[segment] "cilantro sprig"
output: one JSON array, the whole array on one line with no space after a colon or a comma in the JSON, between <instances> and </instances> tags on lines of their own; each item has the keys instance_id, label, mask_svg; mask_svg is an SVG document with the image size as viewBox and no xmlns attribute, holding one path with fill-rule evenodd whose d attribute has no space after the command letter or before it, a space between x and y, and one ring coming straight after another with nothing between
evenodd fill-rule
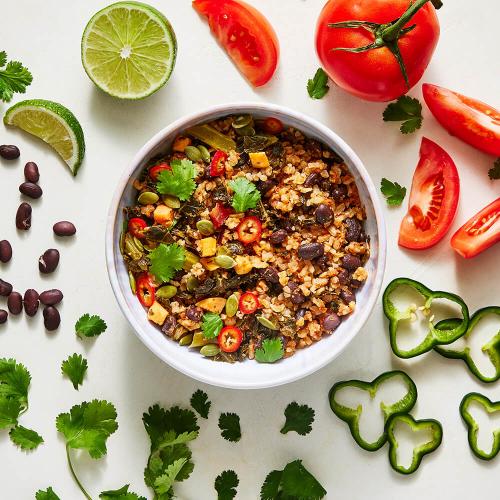
<instances>
[{"instance_id":1,"label":"cilantro sprig","mask_svg":"<svg viewBox=\"0 0 500 500\"><path fill-rule=\"evenodd\" d=\"M28 391L31 379L31 375L25 366L12 359L0 358L0 429L2 429L17 425L19 416L28 410Z\"/></svg>"},{"instance_id":2,"label":"cilantro sprig","mask_svg":"<svg viewBox=\"0 0 500 500\"><path fill-rule=\"evenodd\" d=\"M403 187L396 182L392 182L385 178L382 178L381 183L381 192L386 198L388 205L397 206L401 205L406 195L406 187Z\"/></svg>"},{"instance_id":3,"label":"cilantro sprig","mask_svg":"<svg viewBox=\"0 0 500 500\"><path fill-rule=\"evenodd\" d=\"M255 350L255 358L258 362L263 363L273 363L284 357L284 350L282 341L278 337L270 339L265 339L262 343L261 347Z\"/></svg>"},{"instance_id":4,"label":"cilantro sprig","mask_svg":"<svg viewBox=\"0 0 500 500\"><path fill-rule=\"evenodd\" d=\"M185 259L185 251L183 247L177 244L166 244L162 243L148 255L151 264L150 271L160 282L167 282L171 280L176 272L182 269Z\"/></svg>"},{"instance_id":5,"label":"cilantro sprig","mask_svg":"<svg viewBox=\"0 0 500 500\"><path fill-rule=\"evenodd\" d=\"M222 437L227 440L232 442L236 442L240 440L241 436L240 419L238 415L234 413L222 413L219 418L218 426L221 431Z\"/></svg>"},{"instance_id":6,"label":"cilantro sprig","mask_svg":"<svg viewBox=\"0 0 500 500\"><path fill-rule=\"evenodd\" d=\"M158 176L158 181L156 185L157 189L160 194L166 194L175 196L182 201L188 200L192 195L196 188L196 184L194 180L197 174L196 165L188 159L175 159L170 162L171 170L162 170Z\"/></svg>"},{"instance_id":7,"label":"cilantro sprig","mask_svg":"<svg viewBox=\"0 0 500 500\"><path fill-rule=\"evenodd\" d=\"M26 89L32 82L33 77L27 68L17 61L11 61L7 63L7 55L5 51L0 51L0 100L6 102L10 102L15 92L16 93L25 93Z\"/></svg>"},{"instance_id":8,"label":"cilantro sprig","mask_svg":"<svg viewBox=\"0 0 500 500\"><path fill-rule=\"evenodd\" d=\"M307 85L307 89L309 96L313 99L320 99L326 95L329 90L328 81L328 77L325 71L321 68L319 68L314 75L313 79L309 79Z\"/></svg>"},{"instance_id":9,"label":"cilantro sprig","mask_svg":"<svg viewBox=\"0 0 500 500\"><path fill-rule=\"evenodd\" d=\"M404 134L412 133L421 128L423 119L422 114L422 106L418 99L405 95L403 95L395 102L388 105L383 113L383 121L402 121L400 128L401 133Z\"/></svg>"},{"instance_id":10,"label":"cilantro sprig","mask_svg":"<svg viewBox=\"0 0 500 500\"><path fill-rule=\"evenodd\" d=\"M84 337L93 337L98 336L106 330L107 326L104 320L103 320L97 315L83 314L78 320L75 325L75 329L77 336L81 339Z\"/></svg>"},{"instance_id":11,"label":"cilantro sprig","mask_svg":"<svg viewBox=\"0 0 500 500\"><path fill-rule=\"evenodd\" d=\"M135 493L129 491L129 486L128 484L119 489L104 491L100 493L99 498L102 500L146 500L146 498Z\"/></svg>"},{"instance_id":12,"label":"cilantro sprig","mask_svg":"<svg viewBox=\"0 0 500 500\"><path fill-rule=\"evenodd\" d=\"M234 192L232 202L232 206L236 212L242 213L249 209L256 207L261 198L261 194L255 185L247 179L243 177L239 177L229 182L229 186Z\"/></svg>"},{"instance_id":13,"label":"cilantro sprig","mask_svg":"<svg viewBox=\"0 0 500 500\"><path fill-rule=\"evenodd\" d=\"M225 470L215 478L214 487L217 492L217 496L218 500L232 500L236 495L237 491L236 489L239 483L238 475L232 470Z\"/></svg>"},{"instance_id":14,"label":"cilantro sprig","mask_svg":"<svg viewBox=\"0 0 500 500\"><path fill-rule=\"evenodd\" d=\"M494 166L488 171L488 175L491 181L492 180L496 180L500 179L500 158L497 158L495 162L494 161Z\"/></svg>"},{"instance_id":15,"label":"cilantro sprig","mask_svg":"<svg viewBox=\"0 0 500 500\"><path fill-rule=\"evenodd\" d=\"M35 450L38 446L44 442L43 438L35 431L19 425L17 425L10 430L9 435L12 442L24 451Z\"/></svg>"},{"instance_id":16,"label":"cilantro sprig","mask_svg":"<svg viewBox=\"0 0 500 500\"><path fill-rule=\"evenodd\" d=\"M35 495L36 500L60 500L60 497L56 494L52 488L53 487L48 487L45 491L41 490L38 490Z\"/></svg>"},{"instance_id":17,"label":"cilantro sprig","mask_svg":"<svg viewBox=\"0 0 500 500\"><path fill-rule=\"evenodd\" d=\"M206 393L199 389L194 392L190 400L191 407L203 418L207 420L211 405L211 401L209 401Z\"/></svg>"},{"instance_id":18,"label":"cilantro sprig","mask_svg":"<svg viewBox=\"0 0 500 500\"><path fill-rule=\"evenodd\" d=\"M224 324L219 314L208 312L203 314L201 325L201 327L203 334L206 339L212 339L217 337L222 329Z\"/></svg>"},{"instance_id":19,"label":"cilantro sprig","mask_svg":"<svg viewBox=\"0 0 500 500\"><path fill-rule=\"evenodd\" d=\"M81 355L75 353L64 360L61 365L61 369L62 373L68 377L72 383L75 390L78 390L79 385L83 385L83 380L88 367L87 360Z\"/></svg>"},{"instance_id":20,"label":"cilantro sprig","mask_svg":"<svg viewBox=\"0 0 500 500\"><path fill-rule=\"evenodd\" d=\"M296 402L291 402L286 408L284 414L286 418L285 424L280 432L283 434L294 431L303 436L312 431L312 424L314 421L315 411L307 405L300 405Z\"/></svg>"}]
</instances>

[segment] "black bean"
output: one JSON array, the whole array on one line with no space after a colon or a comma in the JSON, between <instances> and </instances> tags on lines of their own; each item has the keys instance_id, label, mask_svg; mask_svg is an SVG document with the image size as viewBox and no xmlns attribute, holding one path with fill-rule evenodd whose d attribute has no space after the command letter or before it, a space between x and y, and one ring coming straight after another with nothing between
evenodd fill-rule
<instances>
[{"instance_id":1,"label":"black bean","mask_svg":"<svg viewBox=\"0 0 500 500\"><path fill-rule=\"evenodd\" d=\"M339 317L336 313L331 312L331 313L326 314L323 319L323 326L324 330L328 332L332 332L337 329L341 322L340 318Z\"/></svg>"},{"instance_id":2,"label":"black bean","mask_svg":"<svg viewBox=\"0 0 500 500\"><path fill-rule=\"evenodd\" d=\"M345 304L348 304L352 302L356 302L356 299L354 294L349 290L342 290L340 293L340 297Z\"/></svg>"},{"instance_id":3,"label":"black bean","mask_svg":"<svg viewBox=\"0 0 500 500\"><path fill-rule=\"evenodd\" d=\"M341 285L346 285L348 282L349 284L349 272L345 269L341 268L338 272L337 277Z\"/></svg>"},{"instance_id":4,"label":"black bean","mask_svg":"<svg viewBox=\"0 0 500 500\"><path fill-rule=\"evenodd\" d=\"M61 221L54 224L53 229L54 233L59 236L71 236L75 234L76 232L76 228L73 223L72 223L68 221Z\"/></svg>"},{"instance_id":5,"label":"black bean","mask_svg":"<svg viewBox=\"0 0 500 500\"><path fill-rule=\"evenodd\" d=\"M19 187L19 191L26 196L31 197L29 198L37 199L41 197L43 193L42 188L37 184L29 182L23 182Z\"/></svg>"},{"instance_id":6,"label":"black bean","mask_svg":"<svg viewBox=\"0 0 500 500\"><path fill-rule=\"evenodd\" d=\"M32 208L29 203L24 202L19 205L16 215L16 227L21 230L29 230L31 226Z\"/></svg>"},{"instance_id":7,"label":"black bean","mask_svg":"<svg viewBox=\"0 0 500 500\"><path fill-rule=\"evenodd\" d=\"M279 284L279 278L278 271L273 267L268 267L266 268L261 270L260 273L262 279L268 283L277 284Z\"/></svg>"},{"instance_id":8,"label":"black bean","mask_svg":"<svg viewBox=\"0 0 500 500\"><path fill-rule=\"evenodd\" d=\"M272 245L279 245L283 243L287 237L287 231L284 229L279 229L275 231L270 235L269 240Z\"/></svg>"},{"instance_id":9,"label":"black bean","mask_svg":"<svg viewBox=\"0 0 500 500\"><path fill-rule=\"evenodd\" d=\"M7 305L10 313L16 315L20 314L23 308L22 295L18 292L13 291L15 292L11 292L7 300Z\"/></svg>"},{"instance_id":10,"label":"black bean","mask_svg":"<svg viewBox=\"0 0 500 500\"><path fill-rule=\"evenodd\" d=\"M14 145L0 145L0 156L5 159L8 160L13 160L19 158L20 154L20 151L18 147Z\"/></svg>"},{"instance_id":11,"label":"black bean","mask_svg":"<svg viewBox=\"0 0 500 500\"><path fill-rule=\"evenodd\" d=\"M353 218L349 218L344 221L345 227L345 237L348 242L357 242L362 241L361 237L362 233L362 226L358 219Z\"/></svg>"},{"instance_id":12,"label":"black bean","mask_svg":"<svg viewBox=\"0 0 500 500\"><path fill-rule=\"evenodd\" d=\"M47 306L49 307L45 307L43 311L44 323L46 330L50 331L54 331L59 327L60 323L60 316L59 312L56 308L52 306Z\"/></svg>"},{"instance_id":13,"label":"black bean","mask_svg":"<svg viewBox=\"0 0 500 500\"><path fill-rule=\"evenodd\" d=\"M0 241L0 260L2 263L6 263L10 261L12 257L12 248L10 242L7 240L4 240Z\"/></svg>"},{"instance_id":14,"label":"black bean","mask_svg":"<svg viewBox=\"0 0 500 500\"><path fill-rule=\"evenodd\" d=\"M320 183L320 187L322 191L329 192L332 187L332 183L329 179L323 178L322 179Z\"/></svg>"},{"instance_id":15,"label":"black bean","mask_svg":"<svg viewBox=\"0 0 500 500\"><path fill-rule=\"evenodd\" d=\"M52 290L47 290L41 293L39 299L42 304L47 305L55 305L61 302L63 298L63 294L60 290L56 289L50 289Z\"/></svg>"},{"instance_id":16,"label":"black bean","mask_svg":"<svg viewBox=\"0 0 500 500\"><path fill-rule=\"evenodd\" d=\"M320 204L316 209L315 214L316 221L320 224L325 224L331 222L333 218L334 214L332 210L328 205L324 204Z\"/></svg>"},{"instance_id":17,"label":"black bean","mask_svg":"<svg viewBox=\"0 0 500 500\"><path fill-rule=\"evenodd\" d=\"M296 311L295 318L296 320L300 319L304 317L308 309L302 308Z\"/></svg>"},{"instance_id":18,"label":"black bean","mask_svg":"<svg viewBox=\"0 0 500 500\"><path fill-rule=\"evenodd\" d=\"M307 260L311 260L320 257L324 254L324 248L323 244L319 243L304 243L299 246L298 252L298 256L302 259Z\"/></svg>"},{"instance_id":19,"label":"black bean","mask_svg":"<svg viewBox=\"0 0 500 500\"><path fill-rule=\"evenodd\" d=\"M11 284L1 279L0 280L0 296L9 296L11 293L13 288Z\"/></svg>"},{"instance_id":20,"label":"black bean","mask_svg":"<svg viewBox=\"0 0 500 500\"><path fill-rule=\"evenodd\" d=\"M46 274L54 272L58 265L60 256L58 249L49 249L44 252L44 254L40 256L39 261L39 268L40 272Z\"/></svg>"},{"instance_id":21,"label":"black bean","mask_svg":"<svg viewBox=\"0 0 500 500\"><path fill-rule=\"evenodd\" d=\"M318 266L321 271L325 271L328 269L329 265L329 260L327 255L322 255L322 256L314 260L314 264Z\"/></svg>"},{"instance_id":22,"label":"black bean","mask_svg":"<svg viewBox=\"0 0 500 500\"><path fill-rule=\"evenodd\" d=\"M27 162L24 168L24 174L26 181L33 183L37 183L39 180L40 175L39 174L39 170L37 164L33 162Z\"/></svg>"},{"instance_id":23,"label":"black bean","mask_svg":"<svg viewBox=\"0 0 500 500\"><path fill-rule=\"evenodd\" d=\"M287 283L287 287L289 288L290 292L292 292L297 289L299 285L295 282L291 280Z\"/></svg>"},{"instance_id":24,"label":"black bean","mask_svg":"<svg viewBox=\"0 0 500 500\"><path fill-rule=\"evenodd\" d=\"M334 185L330 192L333 199L337 202L339 202L343 200L347 196L348 192L347 186L343 184Z\"/></svg>"},{"instance_id":25,"label":"black bean","mask_svg":"<svg viewBox=\"0 0 500 500\"><path fill-rule=\"evenodd\" d=\"M38 310L39 306L39 295L37 291L33 289L27 289L24 295L24 309L26 314L31 317L35 316Z\"/></svg>"},{"instance_id":26,"label":"black bean","mask_svg":"<svg viewBox=\"0 0 500 500\"><path fill-rule=\"evenodd\" d=\"M349 271L354 271L359 267L361 266L361 261L358 257L351 254L347 254L342 257L341 262L342 266Z\"/></svg>"},{"instance_id":27,"label":"black bean","mask_svg":"<svg viewBox=\"0 0 500 500\"><path fill-rule=\"evenodd\" d=\"M195 322L200 322L203 314L203 310L196 306L192 305L187 308L186 313L186 317L191 320Z\"/></svg>"},{"instance_id":28,"label":"black bean","mask_svg":"<svg viewBox=\"0 0 500 500\"><path fill-rule=\"evenodd\" d=\"M166 335L170 336L173 334L177 324L176 318L172 315L167 317L162 327L162 332Z\"/></svg>"},{"instance_id":29,"label":"black bean","mask_svg":"<svg viewBox=\"0 0 500 500\"><path fill-rule=\"evenodd\" d=\"M268 197L268 192L270 195L269 191L277 184L273 181L268 179L268 180L260 182L258 185L258 189L264 197Z\"/></svg>"},{"instance_id":30,"label":"black bean","mask_svg":"<svg viewBox=\"0 0 500 500\"><path fill-rule=\"evenodd\" d=\"M363 282L355 279L351 278L350 283L351 287L356 289L361 287L363 284Z\"/></svg>"},{"instance_id":31,"label":"black bean","mask_svg":"<svg viewBox=\"0 0 500 500\"><path fill-rule=\"evenodd\" d=\"M300 290L296 290L292 293L291 298L291 302L295 305L299 305L305 302L306 300L305 296L303 294Z\"/></svg>"},{"instance_id":32,"label":"black bean","mask_svg":"<svg viewBox=\"0 0 500 500\"><path fill-rule=\"evenodd\" d=\"M8 317L8 312L6 310L0 309L0 324L3 324L7 321Z\"/></svg>"},{"instance_id":33,"label":"black bean","mask_svg":"<svg viewBox=\"0 0 500 500\"><path fill-rule=\"evenodd\" d=\"M318 173L316 172L312 172L314 173L309 174L303 184L303 186L308 188L313 186L318 183L319 177L320 177Z\"/></svg>"}]
</instances>

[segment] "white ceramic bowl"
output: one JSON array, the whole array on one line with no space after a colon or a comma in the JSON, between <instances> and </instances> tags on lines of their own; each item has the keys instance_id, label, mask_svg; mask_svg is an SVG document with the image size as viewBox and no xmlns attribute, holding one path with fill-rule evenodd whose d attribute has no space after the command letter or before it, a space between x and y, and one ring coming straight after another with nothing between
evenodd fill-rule
<instances>
[{"instance_id":1,"label":"white ceramic bowl","mask_svg":"<svg viewBox=\"0 0 500 500\"><path fill-rule=\"evenodd\" d=\"M380 291L384 272L386 255L386 235L384 219L376 189L368 173L360 160L348 145L338 136L324 125L302 114L279 106L262 103L237 103L216 106L176 121L159 132L141 148L118 183L108 216L106 240L106 257L109 276L115 296L125 316L142 342L161 359L184 374L206 383L227 388L250 389L271 387L291 382L309 375L334 360L356 336L371 313ZM200 355L198 351L179 346L176 342L166 338L156 327L149 323L145 311L130 289L127 272L119 250L119 239L123 221L123 208L134 203L135 196L132 184L150 158L161 152L167 151L175 137L188 127L235 113L247 113L259 117L276 117L286 125L293 126L330 147L344 159L356 181L361 199L367 214L366 230L371 242L371 256L365 267L368 272L368 280L358 292L356 311L343 321L335 333L307 348L299 351L292 357L273 364L260 364L252 360L231 364L213 361Z\"/></svg>"}]
</instances>

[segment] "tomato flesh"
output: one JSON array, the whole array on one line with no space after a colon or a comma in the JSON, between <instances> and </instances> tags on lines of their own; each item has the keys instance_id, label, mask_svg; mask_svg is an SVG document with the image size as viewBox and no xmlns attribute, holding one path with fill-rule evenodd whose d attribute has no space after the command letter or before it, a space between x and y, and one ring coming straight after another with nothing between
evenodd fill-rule
<instances>
[{"instance_id":1,"label":"tomato flesh","mask_svg":"<svg viewBox=\"0 0 500 500\"><path fill-rule=\"evenodd\" d=\"M152 180L156 182L158 179L159 174L163 171L166 171L171 170L171 166L167 163L163 162L153 166L149 169L149 176L150 176Z\"/></svg>"},{"instance_id":2,"label":"tomato flesh","mask_svg":"<svg viewBox=\"0 0 500 500\"><path fill-rule=\"evenodd\" d=\"M451 241L451 245L455 251L465 258L472 258L500 241L500 198L498 198L475 215L460 228L453 236Z\"/></svg>"},{"instance_id":3,"label":"tomato flesh","mask_svg":"<svg viewBox=\"0 0 500 500\"><path fill-rule=\"evenodd\" d=\"M214 177L223 175L225 172L225 162L227 159L227 155L224 151L218 150L214 155L211 162L210 167L210 176Z\"/></svg>"},{"instance_id":4,"label":"tomato flesh","mask_svg":"<svg viewBox=\"0 0 500 500\"><path fill-rule=\"evenodd\" d=\"M424 137L420 149L420 159L414 174L409 201L408 211L401 224L399 236L399 245L409 249L423 249L431 247L440 241L448 231L455 216L459 198L460 184L458 172L452 159L440 146Z\"/></svg>"},{"instance_id":5,"label":"tomato flesh","mask_svg":"<svg viewBox=\"0 0 500 500\"><path fill-rule=\"evenodd\" d=\"M213 209L210 212L210 217L213 224L216 229L219 229L224 223L224 222L234 211L232 208L226 207L220 202L217 202Z\"/></svg>"},{"instance_id":6,"label":"tomato flesh","mask_svg":"<svg viewBox=\"0 0 500 500\"><path fill-rule=\"evenodd\" d=\"M151 307L155 300L155 287L152 279L149 274L142 274L137 278L136 283L136 293L139 300L141 304L145 307Z\"/></svg>"},{"instance_id":7,"label":"tomato flesh","mask_svg":"<svg viewBox=\"0 0 500 500\"><path fill-rule=\"evenodd\" d=\"M128 230L132 235L133 236L140 239L144 238L144 230L147 226L147 224L143 219L136 217L132 218L128 221Z\"/></svg>"},{"instance_id":8,"label":"tomato flesh","mask_svg":"<svg viewBox=\"0 0 500 500\"><path fill-rule=\"evenodd\" d=\"M253 216L249 216L244 218L240 223L237 228L237 235L239 240L246 245L260 240L262 233L262 223L257 217Z\"/></svg>"},{"instance_id":9,"label":"tomato flesh","mask_svg":"<svg viewBox=\"0 0 500 500\"><path fill-rule=\"evenodd\" d=\"M234 326L227 326L222 328L218 336L218 343L221 350L225 352L235 352L240 346L242 342L243 337L242 332L238 327Z\"/></svg>"},{"instance_id":10,"label":"tomato flesh","mask_svg":"<svg viewBox=\"0 0 500 500\"><path fill-rule=\"evenodd\" d=\"M253 85L257 87L266 84L272 77L277 66L279 55L279 44L273 28L266 18L256 9L239 0L193 0L193 6L197 12L207 17L212 33L216 37L245 78Z\"/></svg>"},{"instance_id":11,"label":"tomato flesh","mask_svg":"<svg viewBox=\"0 0 500 500\"><path fill-rule=\"evenodd\" d=\"M436 119L448 132L474 147L489 154L500 156L500 111L482 102L441 87L429 84L423 84L422 89L425 102Z\"/></svg>"},{"instance_id":12,"label":"tomato flesh","mask_svg":"<svg viewBox=\"0 0 500 500\"><path fill-rule=\"evenodd\" d=\"M257 294L252 292L246 292L241 295L239 302L239 309L242 313L247 314L252 314L258 309L260 305Z\"/></svg>"}]
</instances>

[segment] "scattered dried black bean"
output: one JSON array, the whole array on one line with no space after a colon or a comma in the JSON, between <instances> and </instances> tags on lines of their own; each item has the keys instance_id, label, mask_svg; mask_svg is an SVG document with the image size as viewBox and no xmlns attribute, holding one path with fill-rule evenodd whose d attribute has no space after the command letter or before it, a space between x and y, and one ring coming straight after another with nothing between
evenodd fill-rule
<instances>
[{"instance_id":1,"label":"scattered dried black bean","mask_svg":"<svg viewBox=\"0 0 500 500\"><path fill-rule=\"evenodd\" d=\"M19 205L16 215L16 225L17 229L24 230L29 230L31 226L32 208L29 203L24 202Z\"/></svg>"},{"instance_id":2,"label":"scattered dried black bean","mask_svg":"<svg viewBox=\"0 0 500 500\"><path fill-rule=\"evenodd\" d=\"M20 154L20 151L18 147L14 145L0 145L0 156L5 159L8 160L13 160L19 158Z\"/></svg>"},{"instance_id":3,"label":"scattered dried black bean","mask_svg":"<svg viewBox=\"0 0 500 500\"><path fill-rule=\"evenodd\" d=\"M328 332L332 332L337 329L341 322L340 318L337 314L332 312L325 315L323 321L323 326L324 330Z\"/></svg>"},{"instance_id":4,"label":"scattered dried black bean","mask_svg":"<svg viewBox=\"0 0 500 500\"><path fill-rule=\"evenodd\" d=\"M197 322L201 321L202 316L204 311L200 308L192 305L187 308L186 313L186 317L192 321Z\"/></svg>"},{"instance_id":5,"label":"scattered dried black bean","mask_svg":"<svg viewBox=\"0 0 500 500\"><path fill-rule=\"evenodd\" d=\"M54 272L58 265L60 256L58 249L49 249L44 252L44 254L40 256L39 261L39 268L40 272L46 274Z\"/></svg>"},{"instance_id":6,"label":"scattered dried black bean","mask_svg":"<svg viewBox=\"0 0 500 500\"><path fill-rule=\"evenodd\" d=\"M60 290L56 289L51 289L45 291L41 293L39 299L41 303L48 306L49 305L53 306L61 302L63 298L63 294Z\"/></svg>"},{"instance_id":7,"label":"scattered dried black bean","mask_svg":"<svg viewBox=\"0 0 500 500\"><path fill-rule=\"evenodd\" d=\"M61 221L54 224L53 229L54 233L58 236L71 236L75 234L76 232L76 228L73 223L72 223L68 221Z\"/></svg>"},{"instance_id":8,"label":"scattered dried black bean","mask_svg":"<svg viewBox=\"0 0 500 500\"><path fill-rule=\"evenodd\" d=\"M0 309L0 324L3 324L7 321L8 317L8 312L6 310Z\"/></svg>"},{"instance_id":9,"label":"scattered dried black bean","mask_svg":"<svg viewBox=\"0 0 500 500\"><path fill-rule=\"evenodd\" d=\"M10 313L14 315L17 315L21 313L23 308L23 303L22 296L19 292L15 292L15 291L10 293L7 300L7 305Z\"/></svg>"},{"instance_id":10,"label":"scattered dried black bean","mask_svg":"<svg viewBox=\"0 0 500 500\"><path fill-rule=\"evenodd\" d=\"M37 199L41 197L43 193L42 188L37 184L30 182L23 182L19 187L19 191L26 196L31 197L29 198Z\"/></svg>"},{"instance_id":11,"label":"scattered dried black bean","mask_svg":"<svg viewBox=\"0 0 500 500\"><path fill-rule=\"evenodd\" d=\"M0 280L0 296L9 296L11 293L13 288L11 284L1 279Z\"/></svg>"},{"instance_id":12,"label":"scattered dried black bean","mask_svg":"<svg viewBox=\"0 0 500 500\"><path fill-rule=\"evenodd\" d=\"M39 172L39 170L37 164L33 162L27 162L24 168L24 174L26 181L33 183L37 183L38 182L40 177Z\"/></svg>"},{"instance_id":13,"label":"scattered dried black bean","mask_svg":"<svg viewBox=\"0 0 500 500\"><path fill-rule=\"evenodd\" d=\"M47 306L49 307L45 307L43 311L44 323L46 330L50 331L54 331L59 327L60 323L60 316L59 312L56 308L52 306Z\"/></svg>"},{"instance_id":14,"label":"scattered dried black bean","mask_svg":"<svg viewBox=\"0 0 500 500\"><path fill-rule=\"evenodd\" d=\"M344 221L345 227L345 237L348 242L357 242L362 241L362 226L359 220L354 218L349 218Z\"/></svg>"},{"instance_id":15,"label":"scattered dried black bean","mask_svg":"<svg viewBox=\"0 0 500 500\"><path fill-rule=\"evenodd\" d=\"M24 295L24 309L27 315L31 317L35 316L38 310L39 306L39 295L37 291L33 289L27 289Z\"/></svg>"},{"instance_id":16,"label":"scattered dried black bean","mask_svg":"<svg viewBox=\"0 0 500 500\"><path fill-rule=\"evenodd\" d=\"M361 261L358 257L351 254L347 254L342 257L341 261L341 265L346 269L349 271L354 271L359 267L361 266Z\"/></svg>"},{"instance_id":17,"label":"scattered dried black bean","mask_svg":"<svg viewBox=\"0 0 500 500\"><path fill-rule=\"evenodd\" d=\"M0 262L5 263L9 262L11 260L12 256L12 248L10 242L7 240L4 240L0 241Z\"/></svg>"},{"instance_id":18,"label":"scattered dried black bean","mask_svg":"<svg viewBox=\"0 0 500 500\"><path fill-rule=\"evenodd\" d=\"M326 224L332 221L334 214L332 210L328 205L324 204L320 204L316 209L315 214L316 221L320 224Z\"/></svg>"},{"instance_id":19,"label":"scattered dried black bean","mask_svg":"<svg viewBox=\"0 0 500 500\"><path fill-rule=\"evenodd\" d=\"M275 231L270 235L269 240L272 245L279 245L283 243L287 237L287 231L284 229L279 229Z\"/></svg>"},{"instance_id":20,"label":"scattered dried black bean","mask_svg":"<svg viewBox=\"0 0 500 500\"><path fill-rule=\"evenodd\" d=\"M307 260L311 260L320 257L324 254L324 248L323 244L319 243L304 243L299 246L298 252L298 256L302 259Z\"/></svg>"}]
</instances>

